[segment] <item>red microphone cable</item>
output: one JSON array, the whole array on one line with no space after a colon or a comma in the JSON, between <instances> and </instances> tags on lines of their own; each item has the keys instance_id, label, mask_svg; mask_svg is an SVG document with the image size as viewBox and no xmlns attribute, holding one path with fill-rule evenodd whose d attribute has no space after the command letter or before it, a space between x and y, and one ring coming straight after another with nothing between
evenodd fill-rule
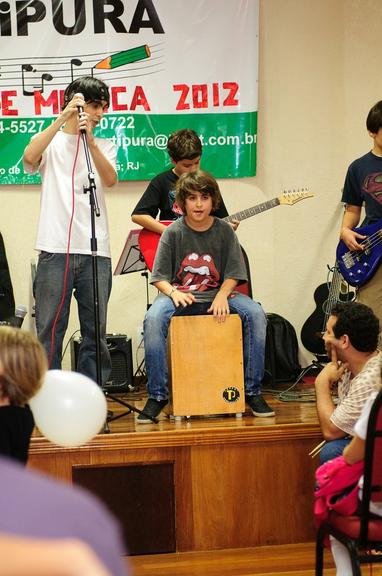
<instances>
[{"instance_id":1,"label":"red microphone cable","mask_svg":"<svg viewBox=\"0 0 382 576\"><path fill-rule=\"evenodd\" d=\"M81 136L82 135L78 134L75 156L72 171L72 176L71 180L72 184L72 210L69 224L68 233L68 238L63 285L63 290L61 299L53 325L51 335L51 346L49 358L49 369L52 363L54 350L55 336L55 332L57 323L65 300L66 292L68 271L69 267L70 247L72 227L74 217L75 199L74 180L75 170L77 162L79 150L79 145Z\"/></svg>"}]
</instances>

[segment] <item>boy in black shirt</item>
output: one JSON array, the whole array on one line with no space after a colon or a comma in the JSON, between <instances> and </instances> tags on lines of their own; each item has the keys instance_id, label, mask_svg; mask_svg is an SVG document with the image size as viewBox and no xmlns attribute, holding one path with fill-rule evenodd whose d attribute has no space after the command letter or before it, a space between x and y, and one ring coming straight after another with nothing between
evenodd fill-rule
<instances>
[{"instance_id":1,"label":"boy in black shirt","mask_svg":"<svg viewBox=\"0 0 382 576\"><path fill-rule=\"evenodd\" d=\"M183 129L175 132L169 137L167 148L173 168L162 173L153 178L140 200L132 212L132 221L146 229L161 235L167 226L160 221L172 221L182 216L182 212L175 200L175 189L178 178L184 173L192 172L199 169L202 152L202 145L200 139L194 130ZM212 214L222 219L229 215L222 199L219 207ZM235 221L231 224L235 231L239 223ZM156 219L159 212L159 220Z\"/></svg>"}]
</instances>

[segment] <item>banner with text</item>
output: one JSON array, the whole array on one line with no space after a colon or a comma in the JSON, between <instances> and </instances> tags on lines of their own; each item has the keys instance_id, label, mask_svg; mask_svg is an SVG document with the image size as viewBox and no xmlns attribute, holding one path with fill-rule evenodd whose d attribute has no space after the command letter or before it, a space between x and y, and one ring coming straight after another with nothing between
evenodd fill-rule
<instances>
[{"instance_id":1,"label":"banner with text","mask_svg":"<svg viewBox=\"0 0 382 576\"><path fill-rule=\"evenodd\" d=\"M0 184L27 184L39 182L39 176L24 175L22 164L23 150L33 135L45 129L59 113L65 88L71 81L81 76L91 75L104 81L110 88L111 99L109 109L96 129L97 135L112 139L118 147L118 180L146 180L165 170L169 163L166 147L168 135L178 129L191 127L200 135L203 145L203 167L219 178L246 177L256 175L258 56L258 0L158 0L32 0L25 2L13 1L1 2L0 20Z\"/></svg>"}]
</instances>

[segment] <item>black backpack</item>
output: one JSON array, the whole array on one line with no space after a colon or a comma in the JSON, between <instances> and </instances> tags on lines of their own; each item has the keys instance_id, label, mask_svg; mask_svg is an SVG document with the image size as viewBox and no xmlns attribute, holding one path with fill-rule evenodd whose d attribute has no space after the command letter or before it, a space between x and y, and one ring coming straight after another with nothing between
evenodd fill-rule
<instances>
[{"instance_id":1,"label":"black backpack","mask_svg":"<svg viewBox=\"0 0 382 576\"><path fill-rule=\"evenodd\" d=\"M279 382L283 382L294 381L298 376L301 370L298 358L298 343L295 330L291 323L280 315L268 312L267 317L268 322L267 326L265 356L265 372L263 384L268 385L273 385Z\"/></svg>"}]
</instances>

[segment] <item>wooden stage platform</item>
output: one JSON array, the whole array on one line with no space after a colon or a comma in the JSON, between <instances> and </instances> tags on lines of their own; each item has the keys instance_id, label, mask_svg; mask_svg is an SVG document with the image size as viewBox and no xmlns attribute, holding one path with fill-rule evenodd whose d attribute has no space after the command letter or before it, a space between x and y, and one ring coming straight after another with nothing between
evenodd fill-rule
<instances>
[{"instance_id":1,"label":"wooden stage platform","mask_svg":"<svg viewBox=\"0 0 382 576\"><path fill-rule=\"evenodd\" d=\"M78 449L67 449L55 446L37 434L32 439L29 465L64 481L78 483L89 488L100 496L119 517L124 527L127 544L132 554L146 554L240 548L306 542L314 540L312 513L314 474L318 461L309 457L308 452L322 440L314 403L284 402L266 397L277 413L273 418L255 418L249 413L240 418L234 416L199 418L176 421L161 416L159 424L136 425L134 413L110 423L111 433L98 435L90 443ZM136 394L124 398L131 404L142 407L145 399ZM117 403L109 402L109 408L117 413L122 409Z\"/></svg>"}]
</instances>

